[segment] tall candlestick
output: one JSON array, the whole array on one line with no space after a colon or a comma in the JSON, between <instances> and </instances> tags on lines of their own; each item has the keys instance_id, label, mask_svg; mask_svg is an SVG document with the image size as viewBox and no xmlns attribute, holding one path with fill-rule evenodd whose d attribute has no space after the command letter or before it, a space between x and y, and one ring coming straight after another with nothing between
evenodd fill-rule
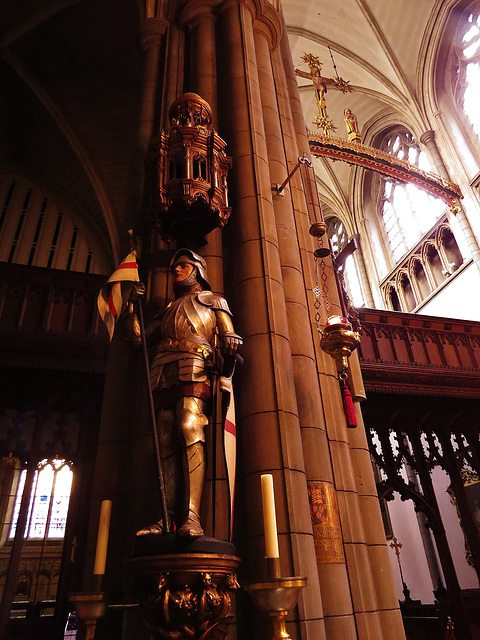
<instances>
[{"instance_id":1,"label":"tall candlestick","mask_svg":"<svg viewBox=\"0 0 480 640\"><path fill-rule=\"evenodd\" d=\"M101 504L100 518L98 530L96 551L94 567L94 575L104 575L105 570L108 542L109 531L112 501L108 500L104 500Z\"/></svg>"},{"instance_id":2,"label":"tall candlestick","mask_svg":"<svg viewBox=\"0 0 480 640\"><path fill-rule=\"evenodd\" d=\"M279 558L279 554L277 530L274 492L273 477L271 474L263 474L261 479L263 514L265 538L266 558Z\"/></svg>"}]
</instances>

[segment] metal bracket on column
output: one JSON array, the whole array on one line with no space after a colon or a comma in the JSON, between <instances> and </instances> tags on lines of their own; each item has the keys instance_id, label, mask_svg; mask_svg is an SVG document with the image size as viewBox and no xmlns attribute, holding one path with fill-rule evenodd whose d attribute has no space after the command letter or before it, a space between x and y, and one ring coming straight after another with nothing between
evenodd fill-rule
<instances>
[{"instance_id":1,"label":"metal bracket on column","mask_svg":"<svg viewBox=\"0 0 480 640\"><path fill-rule=\"evenodd\" d=\"M298 162L281 185L276 184L272 184L272 191L276 191L277 195L283 196L285 187L290 181L293 176L299 168L301 164L305 164L311 167L313 166L310 160L304 155L298 158Z\"/></svg>"}]
</instances>

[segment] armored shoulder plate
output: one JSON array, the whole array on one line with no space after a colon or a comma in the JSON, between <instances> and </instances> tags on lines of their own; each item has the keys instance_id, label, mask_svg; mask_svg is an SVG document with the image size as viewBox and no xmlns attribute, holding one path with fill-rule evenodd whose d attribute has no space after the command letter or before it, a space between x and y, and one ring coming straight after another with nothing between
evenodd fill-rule
<instances>
[{"instance_id":1,"label":"armored shoulder plate","mask_svg":"<svg viewBox=\"0 0 480 640\"><path fill-rule=\"evenodd\" d=\"M231 316L232 315L227 302L222 296L213 293L209 291L203 291L198 293L196 297L199 303L214 310L223 310Z\"/></svg>"}]
</instances>

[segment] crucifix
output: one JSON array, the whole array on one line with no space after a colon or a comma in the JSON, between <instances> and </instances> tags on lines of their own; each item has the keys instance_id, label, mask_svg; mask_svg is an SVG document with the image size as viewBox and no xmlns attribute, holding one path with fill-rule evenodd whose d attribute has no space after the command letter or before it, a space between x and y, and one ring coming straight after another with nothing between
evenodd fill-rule
<instances>
[{"instance_id":1,"label":"crucifix","mask_svg":"<svg viewBox=\"0 0 480 640\"><path fill-rule=\"evenodd\" d=\"M339 77L337 73L337 78L327 78L322 76L321 71L323 66L318 57L311 54L304 53L302 59L309 67L311 71L307 72L295 68L295 75L308 79L313 83L318 112L313 123L319 128L323 129L325 135L328 136L329 132L336 129L327 113L325 95L329 87L337 89L343 93L347 93L351 90L348 82Z\"/></svg>"}]
</instances>

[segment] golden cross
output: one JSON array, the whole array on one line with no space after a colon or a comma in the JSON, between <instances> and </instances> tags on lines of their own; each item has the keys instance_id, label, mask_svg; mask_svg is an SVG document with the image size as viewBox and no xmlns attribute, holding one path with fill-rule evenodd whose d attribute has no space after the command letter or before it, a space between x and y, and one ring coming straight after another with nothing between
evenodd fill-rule
<instances>
[{"instance_id":1,"label":"golden cross","mask_svg":"<svg viewBox=\"0 0 480 640\"><path fill-rule=\"evenodd\" d=\"M339 90L343 93L350 91L349 83L341 78L326 78L321 75L322 65L318 57L311 54L304 53L301 60L309 66L310 72L306 72L299 69L295 69L296 75L312 81L318 110L318 114L315 118L314 123L317 127L323 129L325 135L328 136L329 132L336 129L327 113L325 95L329 87Z\"/></svg>"},{"instance_id":2,"label":"golden cross","mask_svg":"<svg viewBox=\"0 0 480 640\"><path fill-rule=\"evenodd\" d=\"M390 543L390 547L395 550L395 552L400 569L401 570L400 554L400 550L402 547L402 543L398 542L396 537L394 535L393 538L393 542Z\"/></svg>"}]
</instances>

